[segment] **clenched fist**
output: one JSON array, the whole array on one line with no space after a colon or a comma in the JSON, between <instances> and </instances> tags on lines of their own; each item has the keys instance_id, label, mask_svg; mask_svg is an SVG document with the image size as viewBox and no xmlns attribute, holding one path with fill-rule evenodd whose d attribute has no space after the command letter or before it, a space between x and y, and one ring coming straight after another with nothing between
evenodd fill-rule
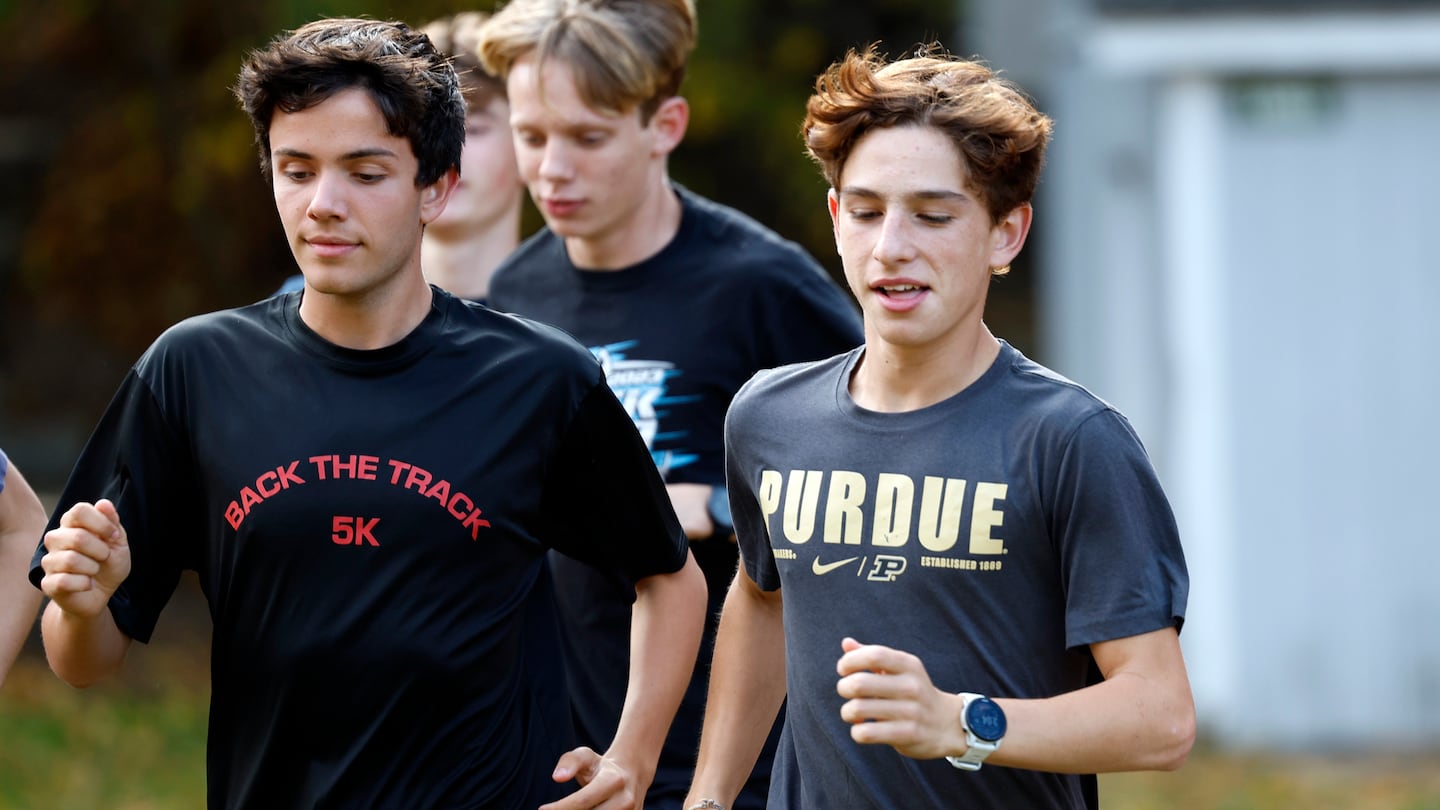
<instances>
[{"instance_id":1,"label":"clenched fist","mask_svg":"<svg viewBox=\"0 0 1440 810\"><path fill-rule=\"evenodd\" d=\"M76 504L64 513L57 528L46 533L44 540L46 552L41 561L44 576L40 588L61 609L68 613L84 617L95 617L106 609L111 596L131 572L131 557L126 534L112 501L103 499L94 504L82 502Z\"/></svg>"}]
</instances>

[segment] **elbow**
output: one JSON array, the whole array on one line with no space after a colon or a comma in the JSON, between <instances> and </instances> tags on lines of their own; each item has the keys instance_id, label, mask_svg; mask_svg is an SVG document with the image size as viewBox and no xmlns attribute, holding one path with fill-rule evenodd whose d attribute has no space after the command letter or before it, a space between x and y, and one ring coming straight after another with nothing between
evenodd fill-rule
<instances>
[{"instance_id":1,"label":"elbow","mask_svg":"<svg viewBox=\"0 0 1440 810\"><path fill-rule=\"evenodd\" d=\"M1196 740L1197 726L1194 712L1192 708L1187 711L1177 712L1170 720L1154 752L1155 759L1150 769L1162 771L1174 771L1180 769L1186 762Z\"/></svg>"},{"instance_id":2,"label":"elbow","mask_svg":"<svg viewBox=\"0 0 1440 810\"><path fill-rule=\"evenodd\" d=\"M47 661L53 673L61 680L70 686L77 689L84 689L94 685L104 679L107 673L76 666L62 658L52 654L47 653Z\"/></svg>"},{"instance_id":3,"label":"elbow","mask_svg":"<svg viewBox=\"0 0 1440 810\"><path fill-rule=\"evenodd\" d=\"M90 678L82 677L57 670L52 666L52 671L64 682L70 686L77 689L85 689L102 680L98 677Z\"/></svg>"},{"instance_id":4,"label":"elbow","mask_svg":"<svg viewBox=\"0 0 1440 810\"><path fill-rule=\"evenodd\" d=\"M101 682L120 669L124 658L112 661L74 661L50 654L47 650L47 660L53 673L64 682L77 689L85 689Z\"/></svg>"},{"instance_id":5,"label":"elbow","mask_svg":"<svg viewBox=\"0 0 1440 810\"><path fill-rule=\"evenodd\" d=\"M119 669L123 661L123 653L119 660L107 660L95 657L76 656L73 652L67 654L61 646L47 643L45 647L46 657L51 670L60 680L77 689L85 689L102 681Z\"/></svg>"}]
</instances>

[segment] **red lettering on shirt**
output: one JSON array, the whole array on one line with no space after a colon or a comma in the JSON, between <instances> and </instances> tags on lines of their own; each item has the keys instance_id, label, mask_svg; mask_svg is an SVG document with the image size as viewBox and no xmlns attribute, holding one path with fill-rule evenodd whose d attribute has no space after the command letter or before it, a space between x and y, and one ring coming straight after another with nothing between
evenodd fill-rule
<instances>
[{"instance_id":1,"label":"red lettering on shirt","mask_svg":"<svg viewBox=\"0 0 1440 810\"><path fill-rule=\"evenodd\" d=\"M481 510L475 508L464 521L463 526L470 529L472 534L472 540L478 540L479 533L479 529L483 527L487 528L491 525L488 520L480 519Z\"/></svg>"},{"instance_id":2,"label":"red lettering on shirt","mask_svg":"<svg viewBox=\"0 0 1440 810\"><path fill-rule=\"evenodd\" d=\"M404 484L404 488L417 490L423 495L425 489L431 481L433 477L429 472L417 466L412 466Z\"/></svg>"},{"instance_id":3,"label":"red lettering on shirt","mask_svg":"<svg viewBox=\"0 0 1440 810\"><path fill-rule=\"evenodd\" d=\"M253 506L264 501L253 489L247 486L242 488L240 495L240 499L241 507L247 516Z\"/></svg>"},{"instance_id":4,"label":"red lettering on shirt","mask_svg":"<svg viewBox=\"0 0 1440 810\"><path fill-rule=\"evenodd\" d=\"M279 493L280 489L278 482L267 485L267 481L274 481L278 478L276 472L268 472L261 475L256 482L256 488L265 499Z\"/></svg>"},{"instance_id":5,"label":"red lettering on shirt","mask_svg":"<svg viewBox=\"0 0 1440 810\"><path fill-rule=\"evenodd\" d=\"M288 466L282 465L276 468L276 472L279 479L279 483L282 489L286 489L292 484L298 485L305 483L304 479L297 476L294 471L299 462L298 460L291 462Z\"/></svg>"},{"instance_id":6,"label":"red lettering on shirt","mask_svg":"<svg viewBox=\"0 0 1440 810\"><path fill-rule=\"evenodd\" d=\"M458 520L464 521L468 513L474 510L474 504L465 494L456 492L447 505L447 511ZM455 507L463 502L463 505L458 511Z\"/></svg>"},{"instance_id":7,"label":"red lettering on shirt","mask_svg":"<svg viewBox=\"0 0 1440 810\"><path fill-rule=\"evenodd\" d=\"M450 497L450 485L448 481L441 479L428 489L422 493L424 497L436 500L443 506L448 504Z\"/></svg>"},{"instance_id":8,"label":"red lettering on shirt","mask_svg":"<svg viewBox=\"0 0 1440 810\"><path fill-rule=\"evenodd\" d=\"M456 489L450 481L414 464L396 459L385 459L383 464L389 468L388 483L415 492L425 499L433 500L470 532L473 540L478 540L480 529L492 526L470 496ZM253 484L241 487L237 499L230 502L224 510L224 518L231 529L237 531L255 507L285 490L308 482L295 472L301 461L297 460L276 467L257 476ZM383 460L379 456L358 454L323 454L309 457L305 460L313 466L316 480L324 481L350 479L373 481L382 479L377 475ZM368 522L361 518L348 518L351 527L347 529L350 539L344 543L332 536L336 543L378 546L373 530L380 518Z\"/></svg>"}]
</instances>

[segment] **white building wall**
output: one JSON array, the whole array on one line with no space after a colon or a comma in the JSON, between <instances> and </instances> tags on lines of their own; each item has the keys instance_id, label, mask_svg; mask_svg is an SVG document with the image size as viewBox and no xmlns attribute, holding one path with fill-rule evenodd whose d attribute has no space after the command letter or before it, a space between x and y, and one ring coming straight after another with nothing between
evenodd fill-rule
<instances>
[{"instance_id":1,"label":"white building wall","mask_svg":"<svg viewBox=\"0 0 1440 810\"><path fill-rule=\"evenodd\" d=\"M1192 593L1184 643L1203 725L1222 744L1300 748L1435 745L1440 741L1440 590L1430 582L1440 567L1440 524L1430 513L1430 493L1440 482L1440 423L1431 415L1440 396L1440 269L1429 233L1440 209L1434 190L1440 173L1440 94L1440 13L1102 17L1058 0L972 1L972 41L964 44L1025 85L1057 121L1057 138L1036 211L1041 244L1039 357L1112 401L1134 420L1174 501L1191 565ZM1026 28L1020 19L1051 21Z\"/></svg>"}]
</instances>

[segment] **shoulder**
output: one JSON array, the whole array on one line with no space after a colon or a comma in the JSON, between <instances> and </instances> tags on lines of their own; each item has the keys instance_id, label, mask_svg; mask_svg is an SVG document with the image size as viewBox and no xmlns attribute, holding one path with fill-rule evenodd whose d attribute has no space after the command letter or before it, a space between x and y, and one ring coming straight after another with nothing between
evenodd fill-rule
<instances>
[{"instance_id":1,"label":"shoulder","mask_svg":"<svg viewBox=\"0 0 1440 810\"><path fill-rule=\"evenodd\" d=\"M1008 397L1013 397L1017 415L1023 413L1035 426L1048 428L1059 440L1070 441L1083 432L1089 434L1097 431L1107 434L1119 433L1137 439L1127 419L1119 410L1084 386L1053 370L1030 359L1008 344L1002 346L1001 362L1005 364L1003 388Z\"/></svg>"},{"instance_id":2,"label":"shoulder","mask_svg":"<svg viewBox=\"0 0 1440 810\"><path fill-rule=\"evenodd\" d=\"M545 226L527 239L501 263L492 276L488 295L491 301L521 291L530 292L547 278L558 276L569 264L563 241Z\"/></svg>"},{"instance_id":3,"label":"shoulder","mask_svg":"<svg viewBox=\"0 0 1440 810\"><path fill-rule=\"evenodd\" d=\"M802 284L808 281L828 280L824 270L814 258L799 244L785 238L741 211L694 193L677 184L675 188L688 214L696 218L694 239L702 249L713 248L710 252L728 269L744 273L756 280L788 281L792 284Z\"/></svg>"},{"instance_id":4,"label":"shoulder","mask_svg":"<svg viewBox=\"0 0 1440 810\"><path fill-rule=\"evenodd\" d=\"M1000 358L1005 364L1014 384L1032 389L1033 393L1043 396L1046 401L1065 410L1076 410L1087 413L1111 407L1110 405L1083 386L1060 373L1029 358L1008 344L1003 344Z\"/></svg>"},{"instance_id":5,"label":"shoulder","mask_svg":"<svg viewBox=\"0 0 1440 810\"><path fill-rule=\"evenodd\" d=\"M451 311L448 319L453 329L452 339L456 345L474 350L478 361L495 364L507 364L511 367L522 366L538 372L563 372L577 375L587 380L599 380L599 363L588 350L563 330L537 320L494 309L489 306L456 298L445 294Z\"/></svg>"},{"instance_id":6,"label":"shoulder","mask_svg":"<svg viewBox=\"0 0 1440 810\"><path fill-rule=\"evenodd\" d=\"M847 368L861 348L820 360L788 364L758 371L737 392L730 407L731 415L742 417L773 407L787 408L797 402L812 400L817 397L828 398L832 396Z\"/></svg>"},{"instance_id":7,"label":"shoulder","mask_svg":"<svg viewBox=\"0 0 1440 810\"><path fill-rule=\"evenodd\" d=\"M249 343L265 335L274 334L284 302L295 294L284 294L245 306L196 315L184 319L167 328L147 350L141 360L218 354L239 342Z\"/></svg>"},{"instance_id":8,"label":"shoulder","mask_svg":"<svg viewBox=\"0 0 1440 810\"><path fill-rule=\"evenodd\" d=\"M213 370L231 368L238 363L248 363L277 339L280 300L289 296L278 296L248 306L191 316L167 328L135 362L125 384L139 384L160 401L181 401L183 391L191 390L198 381L210 377Z\"/></svg>"}]
</instances>

